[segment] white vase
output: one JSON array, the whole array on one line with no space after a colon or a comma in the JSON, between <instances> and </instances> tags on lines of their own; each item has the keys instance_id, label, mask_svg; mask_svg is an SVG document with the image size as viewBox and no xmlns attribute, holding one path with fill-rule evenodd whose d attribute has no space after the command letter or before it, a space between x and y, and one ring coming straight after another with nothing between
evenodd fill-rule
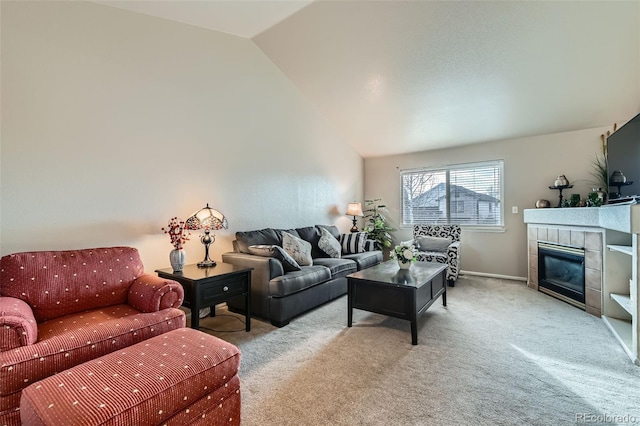
<instances>
[{"instance_id":1,"label":"white vase","mask_svg":"<svg viewBox=\"0 0 640 426\"><path fill-rule=\"evenodd\" d=\"M402 261L398 259L397 261L400 269L410 269L411 265L411 262L402 262Z\"/></svg>"},{"instance_id":2,"label":"white vase","mask_svg":"<svg viewBox=\"0 0 640 426\"><path fill-rule=\"evenodd\" d=\"M174 272L181 272L185 264L186 258L186 253L184 249L175 249L170 252L170 263L172 267Z\"/></svg>"}]
</instances>

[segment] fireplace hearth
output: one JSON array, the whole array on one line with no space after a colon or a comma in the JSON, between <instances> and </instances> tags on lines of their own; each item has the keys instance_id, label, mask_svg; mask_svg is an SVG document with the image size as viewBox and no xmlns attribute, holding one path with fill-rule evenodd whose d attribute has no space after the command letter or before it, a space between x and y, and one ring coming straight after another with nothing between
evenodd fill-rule
<instances>
[{"instance_id":1,"label":"fireplace hearth","mask_svg":"<svg viewBox=\"0 0 640 426\"><path fill-rule=\"evenodd\" d=\"M581 247L574 247L544 242L538 242L538 290L571 304L585 310L585 250Z\"/></svg>"}]
</instances>

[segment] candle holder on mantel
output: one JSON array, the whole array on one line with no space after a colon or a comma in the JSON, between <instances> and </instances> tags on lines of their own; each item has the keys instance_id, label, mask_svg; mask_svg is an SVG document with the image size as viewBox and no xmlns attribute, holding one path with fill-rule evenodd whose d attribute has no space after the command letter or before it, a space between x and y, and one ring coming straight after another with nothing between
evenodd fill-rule
<instances>
[{"instance_id":1,"label":"candle holder on mantel","mask_svg":"<svg viewBox=\"0 0 640 426\"><path fill-rule=\"evenodd\" d=\"M573 185L555 185L553 186L549 186L549 189L559 190L559 202L557 206L557 207L561 207L563 198L562 190L567 189L573 188Z\"/></svg>"},{"instance_id":2,"label":"candle holder on mantel","mask_svg":"<svg viewBox=\"0 0 640 426\"><path fill-rule=\"evenodd\" d=\"M610 186L616 187L617 189L617 193L612 193L610 197L612 199L622 198L621 189L624 186L628 186L633 184L633 181L626 181L624 182L610 182Z\"/></svg>"}]
</instances>

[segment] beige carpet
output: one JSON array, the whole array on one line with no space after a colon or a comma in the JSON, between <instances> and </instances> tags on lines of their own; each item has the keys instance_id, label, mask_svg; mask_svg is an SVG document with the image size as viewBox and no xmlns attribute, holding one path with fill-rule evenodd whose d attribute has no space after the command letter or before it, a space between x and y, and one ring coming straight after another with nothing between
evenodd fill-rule
<instances>
[{"instance_id":1,"label":"beige carpet","mask_svg":"<svg viewBox=\"0 0 640 426\"><path fill-rule=\"evenodd\" d=\"M621 424L640 423L640 367L634 366L601 320L569 305L527 288L522 282L462 276L454 288L448 288L448 306L444 308L438 300L419 321L419 345L411 346L408 322L354 309L354 327L346 328L346 296L295 319L286 327L279 329L253 318L251 331L206 331L237 345L242 351L241 381L243 425L534 425ZM201 326L214 330L243 330L242 318L219 308L217 317L203 320Z\"/></svg>"}]
</instances>

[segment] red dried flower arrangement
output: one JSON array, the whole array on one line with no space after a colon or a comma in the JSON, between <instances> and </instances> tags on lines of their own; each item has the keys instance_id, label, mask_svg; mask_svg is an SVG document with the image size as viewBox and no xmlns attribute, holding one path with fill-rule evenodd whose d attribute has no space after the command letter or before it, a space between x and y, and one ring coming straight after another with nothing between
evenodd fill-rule
<instances>
[{"instance_id":1,"label":"red dried flower arrangement","mask_svg":"<svg viewBox=\"0 0 640 426\"><path fill-rule=\"evenodd\" d=\"M167 228L161 228L164 232L170 236L171 243L176 250L180 250L184 248L184 243L189 240L189 236L190 234L189 230L185 228L185 222L175 216L169 220Z\"/></svg>"}]
</instances>

